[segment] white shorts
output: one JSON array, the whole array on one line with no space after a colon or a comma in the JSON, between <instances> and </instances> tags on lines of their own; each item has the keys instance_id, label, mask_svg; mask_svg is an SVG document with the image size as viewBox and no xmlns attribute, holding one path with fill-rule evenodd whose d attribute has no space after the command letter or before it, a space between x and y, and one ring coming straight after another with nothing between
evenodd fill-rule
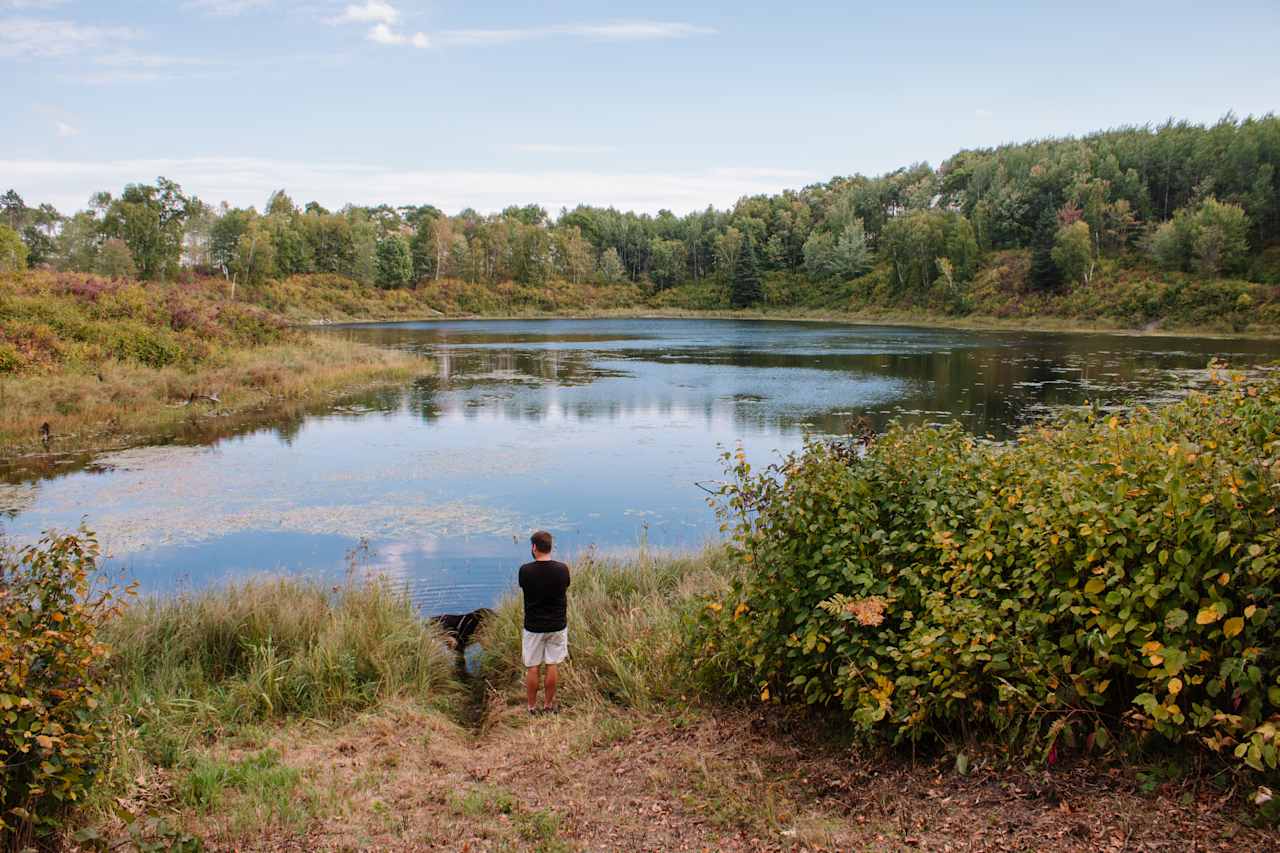
<instances>
[{"instance_id":1,"label":"white shorts","mask_svg":"<svg viewBox=\"0 0 1280 853\"><path fill-rule=\"evenodd\" d=\"M544 664L559 664L566 659L568 651L567 628L559 631L542 633L525 630L522 636L522 656L525 667L529 668Z\"/></svg>"}]
</instances>

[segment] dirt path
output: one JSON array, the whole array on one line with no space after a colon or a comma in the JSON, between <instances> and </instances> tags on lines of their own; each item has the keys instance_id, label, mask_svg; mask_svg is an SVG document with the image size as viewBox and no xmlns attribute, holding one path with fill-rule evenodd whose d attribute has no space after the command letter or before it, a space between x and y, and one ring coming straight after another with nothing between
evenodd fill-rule
<instances>
[{"instance_id":1,"label":"dirt path","mask_svg":"<svg viewBox=\"0 0 1280 853\"><path fill-rule=\"evenodd\" d=\"M234 806L183 819L216 850L678 851L923 850L951 851L1202 850L1280 850L1280 832L1245 827L1225 804L1223 793L1187 783L1156 785L1131 773L1075 767L1035 773L988 770L980 761L963 777L951 765L870 756L803 741L782 721L729 713L639 715L600 710L530 718L519 708L494 703L477 732L407 705L381 709L333 730L316 725L277 731L263 742L242 744L240 755L269 745L302 774L297 799L302 817Z\"/></svg>"}]
</instances>

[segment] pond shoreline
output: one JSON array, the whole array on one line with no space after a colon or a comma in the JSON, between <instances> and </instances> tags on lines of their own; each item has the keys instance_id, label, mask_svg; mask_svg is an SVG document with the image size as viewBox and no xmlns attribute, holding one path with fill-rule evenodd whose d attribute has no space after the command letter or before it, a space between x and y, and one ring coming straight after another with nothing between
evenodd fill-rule
<instances>
[{"instance_id":1,"label":"pond shoreline","mask_svg":"<svg viewBox=\"0 0 1280 853\"><path fill-rule=\"evenodd\" d=\"M308 336L304 341L233 352L225 364L200 368L192 372L121 365L104 366L94 375L66 368L52 375L21 376L0 381L1 399L11 401L0 420L0 474L6 467L27 470L54 469L68 456L153 443L167 443L185 434L234 432L236 425L259 414L279 416L340 395L431 373L430 362L402 352L363 344ZM72 399L76 407L64 414L60 411Z\"/></svg>"},{"instance_id":2,"label":"pond shoreline","mask_svg":"<svg viewBox=\"0 0 1280 853\"><path fill-rule=\"evenodd\" d=\"M986 332L1005 332L1012 331L1075 334L1102 334L1146 338L1201 338L1217 340L1280 340L1280 330L1249 330L1237 332L1201 327L1170 327L1142 328L1104 323L1085 323L1076 319L1051 317L999 318L987 316L958 317L904 313L885 314L738 310L667 310L605 309L596 311L475 314L436 314L413 317L367 318L336 320L316 319L296 323L302 329L333 328L437 322L476 321L584 320L621 319L652 320L730 320L776 322L819 323L853 326L872 326Z\"/></svg>"},{"instance_id":3,"label":"pond shoreline","mask_svg":"<svg viewBox=\"0 0 1280 853\"><path fill-rule=\"evenodd\" d=\"M376 585L329 589L292 580L266 579L212 589L192 598L135 600L100 632L113 654L104 675L106 720L146 719L109 739L104 773L79 811L68 815L64 833L92 832L112 843L128 837L128 821L164 815L164 839L200 839L218 849L438 848L445 839L550 851L654 848L742 850L925 848L979 842L984 849L1099 850L1118 837L1141 849L1158 849L1172 821L1199 837L1228 837L1242 849L1271 849L1278 837L1248 801L1249 775L1222 776L1190 743L1161 758L1064 746L1056 760L1027 760L987 728L964 740L940 740L894 749L859 734L842 713L713 689L692 664L702 642L694 621L745 569L725 548L621 562L577 561L569 616L576 638L572 658L561 668L560 713L530 716L525 709L518 598L505 598L478 632L480 679L463 679L437 628ZM362 663L345 669L307 664L340 652ZM646 637L647 655L633 656L624 648L636 636ZM280 656L267 661L246 651L269 642ZM623 808L601 808L604 797L626 801ZM544 789L548 772L558 781L554 797ZM1143 787L1157 772L1164 783ZM391 802L398 820L385 820Z\"/></svg>"}]
</instances>

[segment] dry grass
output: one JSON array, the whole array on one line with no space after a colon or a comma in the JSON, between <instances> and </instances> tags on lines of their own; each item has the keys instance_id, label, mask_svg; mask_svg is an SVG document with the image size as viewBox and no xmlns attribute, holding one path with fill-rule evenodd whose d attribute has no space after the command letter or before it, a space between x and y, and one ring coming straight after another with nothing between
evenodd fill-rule
<instances>
[{"instance_id":1,"label":"dry grass","mask_svg":"<svg viewBox=\"0 0 1280 853\"><path fill-rule=\"evenodd\" d=\"M192 780L173 770L153 775L145 805L204 840L212 850L465 850L772 851L831 850L1076 851L1257 850L1278 849L1280 832L1247 827L1216 790L1186 782L1168 783L1145 792L1139 773L1082 766L1045 770L995 770L978 758L966 776L955 773L949 760L912 762L898 755L866 754L823 738L797 720L730 711L647 714L617 709L584 710L530 719L517 693L497 698L483 736L407 702L390 702L336 727L296 722L216 747L203 760L206 767L236 767L279 756L271 782L224 786L214 810L191 802Z\"/></svg>"},{"instance_id":2,"label":"dry grass","mask_svg":"<svg viewBox=\"0 0 1280 853\"><path fill-rule=\"evenodd\" d=\"M628 561L589 555L573 564L568 614L572 663L561 671L563 700L583 709L616 706L645 710L679 698L683 685L688 683L682 636L683 621L702 595L722 590L733 574L731 561L723 548L710 548L695 555L643 555ZM482 628L478 639L487 651L481 667L484 679L503 690L521 682L520 649L523 612L519 597L510 596L497 606L497 615Z\"/></svg>"},{"instance_id":3,"label":"dry grass","mask_svg":"<svg viewBox=\"0 0 1280 853\"><path fill-rule=\"evenodd\" d=\"M255 410L286 407L347 391L364 384L398 381L429 372L430 363L405 353L362 345L330 336L313 335L296 342L230 352L223 361L190 372L176 367L154 368L123 362L105 363L97 373L66 372L0 377L0 459L36 452L69 452L159 439L209 426ZM39 434L43 423L49 423L51 439L46 449Z\"/></svg>"}]
</instances>

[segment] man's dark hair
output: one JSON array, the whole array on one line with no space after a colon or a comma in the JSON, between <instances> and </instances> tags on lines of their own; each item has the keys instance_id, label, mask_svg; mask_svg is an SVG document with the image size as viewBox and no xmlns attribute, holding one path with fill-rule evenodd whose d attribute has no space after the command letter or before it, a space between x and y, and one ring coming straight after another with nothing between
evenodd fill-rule
<instances>
[{"instance_id":1,"label":"man's dark hair","mask_svg":"<svg viewBox=\"0 0 1280 853\"><path fill-rule=\"evenodd\" d=\"M553 545L553 540L552 536L548 531L540 530L535 532L531 535L530 540L534 549L543 554L547 554L551 553Z\"/></svg>"}]
</instances>

